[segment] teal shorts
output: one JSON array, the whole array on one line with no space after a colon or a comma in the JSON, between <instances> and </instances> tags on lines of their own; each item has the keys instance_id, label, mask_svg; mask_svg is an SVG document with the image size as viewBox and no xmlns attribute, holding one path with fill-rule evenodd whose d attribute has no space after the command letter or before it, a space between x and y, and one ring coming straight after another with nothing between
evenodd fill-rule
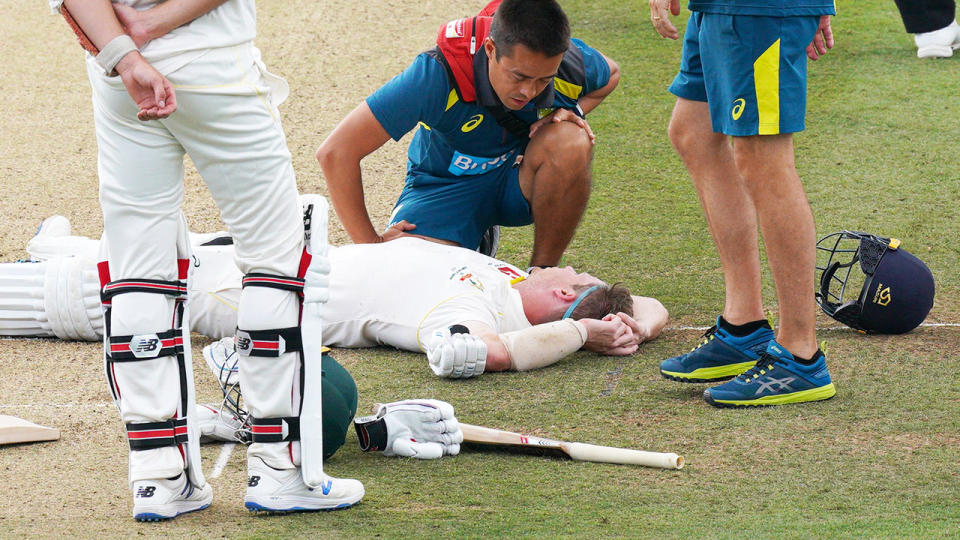
<instances>
[{"instance_id":1,"label":"teal shorts","mask_svg":"<svg viewBox=\"0 0 960 540\"><path fill-rule=\"evenodd\" d=\"M669 88L670 92L681 98L708 103L714 132L735 136L770 135L803 131L806 103L806 48L813 39L819 23L819 16L764 17L693 12L686 28L680 71Z\"/></svg>"},{"instance_id":2,"label":"teal shorts","mask_svg":"<svg viewBox=\"0 0 960 540\"><path fill-rule=\"evenodd\" d=\"M457 242L461 247L476 250L484 233L491 225L518 226L530 225L533 221L532 211L520 188L519 181L519 168L506 164L486 173L452 179L443 179L419 175L409 177L394 208L390 223L406 220L417 227L410 233Z\"/></svg>"}]
</instances>

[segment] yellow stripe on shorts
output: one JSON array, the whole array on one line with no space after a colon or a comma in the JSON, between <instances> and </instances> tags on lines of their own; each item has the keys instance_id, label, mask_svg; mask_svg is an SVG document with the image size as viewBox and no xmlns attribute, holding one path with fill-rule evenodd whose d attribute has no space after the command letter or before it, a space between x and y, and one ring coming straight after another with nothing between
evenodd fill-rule
<instances>
[{"instance_id":1,"label":"yellow stripe on shorts","mask_svg":"<svg viewBox=\"0 0 960 540\"><path fill-rule=\"evenodd\" d=\"M758 134L763 135L779 134L780 110L779 86L780 46L781 42L779 38L753 63L754 72L756 99L758 110Z\"/></svg>"}]
</instances>

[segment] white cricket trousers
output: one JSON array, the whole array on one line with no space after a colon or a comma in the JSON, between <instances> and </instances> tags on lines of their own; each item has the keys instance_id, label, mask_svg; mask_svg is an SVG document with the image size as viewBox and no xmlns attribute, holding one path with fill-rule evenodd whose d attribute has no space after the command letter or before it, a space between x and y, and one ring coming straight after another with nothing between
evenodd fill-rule
<instances>
[{"instance_id":1,"label":"white cricket trousers","mask_svg":"<svg viewBox=\"0 0 960 540\"><path fill-rule=\"evenodd\" d=\"M182 217L184 154L188 154L206 183L235 242L237 267L245 274L252 272L296 276L303 247L303 224L291 159L276 107L287 94L286 82L266 72L257 49L251 43L209 51L165 76L174 84L178 108L169 118L143 122L136 118L138 109L118 77L107 77L88 59L88 74L93 90L94 117L99 148L98 167L110 279L153 279L171 281L177 280L176 245ZM180 397L177 361L172 357L112 364L123 422L164 422L176 414ZM249 358L241 362L241 386L246 405L254 417L291 416L298 412L297 390L298 360L296 353L287 353L278 358ZM111 335L136 335L170 330L173 318L174 300L158 294L128 293L113 297ZM292 292L249 286L241 295L237 326L245 330L262 330L297 326L300 302ZM177 447L130 451L130 481L177 476L185 465ZM288 469L299 456L287 443L253 444L248 451L265 459L271 466Z\"/></svg>"}]
</instances>

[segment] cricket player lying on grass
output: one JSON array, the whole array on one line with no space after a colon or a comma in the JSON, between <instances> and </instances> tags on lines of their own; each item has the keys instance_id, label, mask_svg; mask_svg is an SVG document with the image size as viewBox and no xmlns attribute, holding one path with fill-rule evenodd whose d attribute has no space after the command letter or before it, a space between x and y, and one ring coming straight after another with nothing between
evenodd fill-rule
<instances>
[{"instance_id":1,"label":"cricket player lying on grass","mask_svg":"<svg viewBox=\"0 0 960 540\"><path fill-rule=\"evenodd\" d=\"M635 352L641 342L657 337L669 317L665 308L655 299L631 295L624 286L607 284L588 273L576 273L571 267L539 269L529 274L509 264L463 248L442 245L415 238L402 238L386 243L331 247L330 297L322 312L324 346L351 348L384 345L427 354L431 369L440 377L467 378L489 371L528 370L549 365L582 348L606 355L628 355ZM67 218L56 216L46 219L27 247L31 262L0 263L0 336L55 336L63 339L102 340L103 323L95 265L98 241L71 235ZM222 340L204 349L207 361L219 365L232 352L242 275L233 263L233 249L228 234L192 234L193 268L189 283L191 330Z\"/></svg>"}]
</instances>

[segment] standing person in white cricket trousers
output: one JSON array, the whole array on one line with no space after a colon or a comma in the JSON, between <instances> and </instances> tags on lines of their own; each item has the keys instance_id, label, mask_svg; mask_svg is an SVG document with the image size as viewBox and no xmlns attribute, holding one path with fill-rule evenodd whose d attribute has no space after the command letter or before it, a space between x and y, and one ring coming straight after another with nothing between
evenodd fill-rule
<instances>
[{"instance_id":1,"label":"standing person in white cricket trousers","mask_svg":"<svg viewBox=\"0 0 960 540\"><path fill-rule=\"evenodd\" d=\"M86 57L93 94L101 201L105 227L105 261L99 265L106 313L106 375L130 440L129 479L134 499L133 516L142 521L164 520L209 506L213 495L200 470L198 438L190 412L194 407L185 300L189 245L183 212L183 155L188 153L210 190L236 243L236 264L246 276L238 314L238 337L252 344L239 363L242 392L254 421L254 443L249 446L246 506L252 510L293 511L347 507L361 500L365 490L357 480L325 479L321 489L308 489L301 474L301 444L295 440L300 409L302 364L299 342L300 293L303 289L304 227L293 170L277 108L289 92L285 81L267 72L255 45L256 19L254 0L50 0L52 10L66 8L98 51Z\"/></svg>"}]
</instances>

